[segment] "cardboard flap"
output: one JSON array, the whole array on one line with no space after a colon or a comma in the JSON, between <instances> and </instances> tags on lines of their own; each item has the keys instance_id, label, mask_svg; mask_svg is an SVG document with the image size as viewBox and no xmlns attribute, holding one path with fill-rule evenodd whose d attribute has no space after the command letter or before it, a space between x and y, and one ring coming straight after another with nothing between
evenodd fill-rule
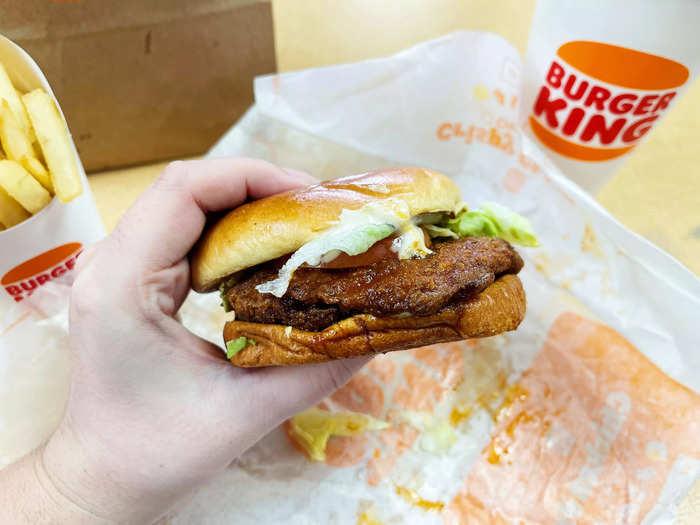
<instances>
[{"instance_id":1,"label":"cardboard flap","mask_svg":"<svg viewBox=\"0 0 700 525\"><path fill-rule=\"evenodd\" d=\"M137 0L52 2L33 0L7 0L12 7L4 8L0 22L0 32L13 39L33 57L45 73L63 109L86 170L91 171L158 160L196 155L205 151L237 120L253 101L252 81L255 76L275 71L274 40L270 3L235 0L158 0L145 3Z\"/></svg>"}]
</instances>

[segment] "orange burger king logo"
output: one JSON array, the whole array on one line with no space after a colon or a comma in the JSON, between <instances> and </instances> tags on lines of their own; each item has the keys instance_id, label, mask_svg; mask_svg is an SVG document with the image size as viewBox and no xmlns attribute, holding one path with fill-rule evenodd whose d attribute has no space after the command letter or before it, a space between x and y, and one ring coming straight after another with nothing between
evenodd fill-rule
<instances>
[{"instance_id":1,"label":"orange burger king logo","mask_svg":"<svg viewBox=\"0 0 700 525\"><path fill-rule=\"evenodd\" d=\"M6 273L0 281L5 290L18 302L29 296L39 287L54 279L59 277L74 269L76 260L82 250L82 244L76 242L62 245L47 251L20 264Z\"/></svg>"},{"instance_id":2,"label":"orange burger king logo","mask_svg":"<svg viewBox=\"0 0 700 525\"><path fill-rule=\"evenodd\" d=\"M559 46L556 58L552 60L535 100L529 122L535 136L550 149L569 158L585 161L603 161L619 157L632 149L667 109L681 87L689 77L689 70L683 65L670 59L615 45L589 41L572 41Z\"/></svg>"}]
</instances>

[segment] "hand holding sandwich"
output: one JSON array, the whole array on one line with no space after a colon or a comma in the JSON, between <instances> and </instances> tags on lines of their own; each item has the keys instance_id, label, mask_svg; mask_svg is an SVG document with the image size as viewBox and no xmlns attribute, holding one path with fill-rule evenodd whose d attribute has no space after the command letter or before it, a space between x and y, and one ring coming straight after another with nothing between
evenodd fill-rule
<instances>
[{"instance_id":1,"label":"hand holding sandwich","mask_svg":"<svg viewBox=\"0 0 700 525\"><path fill-rule=\"evenodd\" d=\"M0 523L146 523L158 518L178 499L217 473L270 430L295 413L315 403L343 383L367 361L363 358L298 367L243 370L232 366L218 348L186 331L174 318L191 285L187 255L203 231L206 212L230 209L247 201L315 182L310 176L280 169L262 161L243 159L223 159L172 163L126 214L113 233L79 258L79 273L72 292L71 329L74 362L71 395L62 424L46 445L0 473Z\"/></svg>"},{"instance_id":2,"label":"hand holding sandwich","mask_svg":"<svg viewBox=\"0 0 700 525\"><path fill-rule=\"evenodd\" d=\"M174 163L134 205L109 237L80 257L71 302L71 336L74 352L72 391L63 422L47 444L0 476L0 523L14 522L19 515L27 522L149 522L159 517L179 498L212 477L283 420L312 405L344 383L373 354L490 335L517 329L526 311L525 292L517 275L524 262L511 244L538 245L528 220L500 205L484 203L479 210L468 210L455 183L445 175L422 168L408 167L374 171L315 184L311 177L250 159L220 160ZM225 352L189 332L174 318L191 287L200 292L220 291L223 306L237 316L224 327ZM205 230L206 213L233 209Z\"/></svg>"}]
</instances>

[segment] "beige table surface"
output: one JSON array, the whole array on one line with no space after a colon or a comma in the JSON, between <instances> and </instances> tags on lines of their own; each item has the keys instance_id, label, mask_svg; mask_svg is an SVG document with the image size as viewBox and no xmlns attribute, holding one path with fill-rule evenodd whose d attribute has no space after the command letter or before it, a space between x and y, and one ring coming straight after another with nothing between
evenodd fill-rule
<instances>
[{"instance_id":1,"label":"beige table surface","mask_svg":"<svg viewBox=\"0 0 700 525\"><path fill-rule=\"evenodd\" d=\"M501 35L511 42L524 54L535 0L403 0L399 2L381 2L374 0L304 0L273 0L277 56L280 72L357 60L390 54L416 43L460 29L487 30ZM700 81L696 81L664 120L636 150L616 176L597 196L600 202L625 225L668 251L700 276ZM90 175L89 180L107 229L111 230L127 207L153 180L166 163Z\"/></svg>"}]
</instances>

